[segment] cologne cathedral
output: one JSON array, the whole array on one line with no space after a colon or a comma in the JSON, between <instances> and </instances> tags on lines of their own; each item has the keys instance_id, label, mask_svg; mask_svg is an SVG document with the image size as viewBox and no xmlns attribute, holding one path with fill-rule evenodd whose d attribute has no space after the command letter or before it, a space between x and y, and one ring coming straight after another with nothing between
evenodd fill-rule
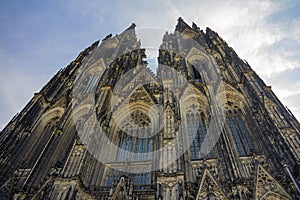
<instances>
[{"instance_id":1,"label":"cologne cathedral","mask_svg":"<svg viewBox=\"0 0 300 200\"><path fill-rule=\"evenodd\" d=\"M215 32L208 28L201 30L194 22L191 27L179 17L174 33L165 32L157 51L157 65L155 70L150 69L146 49L136 33L137 29L135 23L119 34L109 35L102 40L94 43L79 54L77 58L55 75L29 102L20 113L16 114L0 133L0 199L23 200L27 199L80 200L248 200L280 200L300 199L299 187L300 175L300 124L291 112L282 103L245 60L240 59L233 49Z\"/></svg>"}]
</instances>

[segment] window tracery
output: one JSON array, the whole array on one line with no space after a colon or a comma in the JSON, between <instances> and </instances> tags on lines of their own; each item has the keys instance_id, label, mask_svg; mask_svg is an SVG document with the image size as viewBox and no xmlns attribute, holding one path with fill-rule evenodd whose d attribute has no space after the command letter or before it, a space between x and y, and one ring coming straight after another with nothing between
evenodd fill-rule
<instances>
[{"instance_id":1,"label":"window tracery","mask_svg":"<svg viewBox=\"0 0 300 200\"><path fill-rule=\"evenodd\" d=\"M86 87L84 91L84 93L88 93L92 91L97 84L100 78L100 74L91 74L93 75L89 75L88 81Z\"/></svg>"},{"instance_id":2,"label":"window tracery","mask_svg":"<svg viewBox=\"0 0 300 200\"><path fill-rule=\"evenodd\" d=\"M205 149L210 150L211 148L211 144L209 141L205 143L203 143L204 139L207 135L207 131L206 120L204 115L196 104L191 104L186 111L186 123L187 127L188 137L190 143L190 147L189 148L190 152L191 160L196 160L203 159L201 158L205 155L200 151L201 147ZM208 158L212 158L213 156L213 152L211 151L204 157Z\"/></svg>"},{"instance_id":3,"label":"window tracery","mask_svg":"<svg viewBox=\"0 0 300 200\"><path fill-rule=\"evenodd\" d=\"M132 121L133 121L133 123L141 127L149 126L151 122L151 118L150 120L149 116L142 112L138 110L134 112L132 112L130 116Z\"/></svg>"},{"instance_id":4,"label":"window tracery","mask_svg":"<svg viewBox=\"0 0 300 200\"><path fill-rule=\"evenodd\" d=\"M122 129L119 133L120 140L119 141L119 148L117 156L117 161L140 161L149 160L150 152L150 142L151 140L149 136L151 129L150 124L151 126L151 120L147 114L141 111L137 110L130 114L130 117L126 118L124 124L126 128Z\"/></svg>"}]
</instances>

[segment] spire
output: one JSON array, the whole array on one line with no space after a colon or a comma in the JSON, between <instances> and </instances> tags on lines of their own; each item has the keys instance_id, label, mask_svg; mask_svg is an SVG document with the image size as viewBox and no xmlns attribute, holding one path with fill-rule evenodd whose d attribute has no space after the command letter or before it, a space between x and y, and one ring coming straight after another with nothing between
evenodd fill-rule
<instances>
[{"instance_id":1,"label":"spire","mask_svg":"<svg viewBox=\"0 0 300 200\"><path fill-rule=\"evenodd\" d=\"M177 31L181 32L185 30L187 28L191 29L191 27L185 22L184 21L180 16L177 21L178 21L177 25L176 26L175 31Z\"/></svg>"}]
</instances>

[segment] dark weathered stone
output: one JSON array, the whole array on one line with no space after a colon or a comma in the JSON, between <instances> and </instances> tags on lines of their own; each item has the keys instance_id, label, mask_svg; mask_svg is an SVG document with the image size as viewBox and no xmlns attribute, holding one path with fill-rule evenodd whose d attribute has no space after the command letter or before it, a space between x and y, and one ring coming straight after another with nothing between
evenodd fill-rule
<instances>
[{"instance_id":1,"label":"dark weathered stone","mask_svg":"<svg viewBox=\"0 0 300 200\"><path fill-rule=\"evenodd\" d=\"M145 49L141 49L136 37L134 23L122 33L114 37L110 34L103 39L101 43L97 41L80 53L76 59L65 68L60 70L30 101L20 113L16 115L0 133L0 199L159 199L174 200L181 199L300 199L296 187L284 167L286 164L297 182L300 178L300 152L299 123L289 110L284 107L272 91L251 68L247 62L240 59L231 47L215 32L208 28L205 32L193 23L192 28L179 17L175 33L165 33L159 52L157 74L155 76L147 67ZM154 124L159 115L151 114L150 107L159 103L165 111L165 123L160 131L149 139L149 151L154 151L172 143L178 132L182 133L178 142L167 151L157 154L158 158L147 164L149 158L138 155L136 159L122 155L119 150L115 161L111 166L121 164L126 168L143 165L155 169L151 172L138 175L124 171L113 170L96 159L93 154L87 150L84 139L78 135L78 128L88 126L90 118L95 114L97 121L114 144L123 148L121 142L125 138L132 141L130 149L139 153L147 151L142 145L148 141L137 137L149 126ZM226 100L221 106L225 110L226 120L217 143L206 156L198 148L197 144L204 145L203 141L209 120L215 120L211 106L216 99L211 98L210 87L217 93L216 82L205 82L215 78L220 75L223 81ZM95 101L95 109L82 108L82 112L86 111L85 119L75 123L72 114L74 104L90 99ZM74 102L75 81L82 65L96 65L89 73L89 79L80 83L79 92ZM126 127L137 135L130 136L120 129L113 118L115 113L126 122L130 122L140 129ZM111 105L113 92L122 76L132 69L131 76L122 81L124 87L116 99L118 103ZM184 56L193 55L193 49L188 46L190 40L200 45L204 56L184 58ZM188 134L196 134L191 146L182 155L178 154L187 142ZM123 101L128 97L129 113L122 112ZM167 158L177 153L178 160L167 164ZM188 82L189 88L180 86L180 76ZM199 72L195 62L202 59L201 71ZM215 63L217 68L208 68L209 62ZM104 70L100 76L97 66ZM121 54L128 46L130 51ZM172 70L164 69L164 65L169 66ZM107 149L103 154L112 153ZM165 90L166 85L173 90ZM147 84L143 84L143 80L148 80ZM156 166L169 164L161 168Z\"/></svg>"}]
</instances>

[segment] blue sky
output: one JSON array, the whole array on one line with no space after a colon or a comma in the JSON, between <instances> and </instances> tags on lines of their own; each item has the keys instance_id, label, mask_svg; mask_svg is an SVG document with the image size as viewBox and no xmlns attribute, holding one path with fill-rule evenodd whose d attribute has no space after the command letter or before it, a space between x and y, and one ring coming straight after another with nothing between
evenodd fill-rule
<instances>
[{"instance_id":1,"label":"blue sky","mask_svg":"<svg viewBox=\"0 0 300 200\"><path fill-rule=\"evenodd\" d=\"M18 1L14 0L8 1L1 0L0 6L0 131L14 115L23 108L33 95L34 92L38 92L59 69L64 67L75 58L79 52L95 41L103 38L110 33L116 34L128 27L132 22L136 23L138 28L155 27L173 30L179 16L183 17L186 22L190 24L194 21L197 25L203 29L208 26L214 30L233 47L242 59L246 59L249 63L273 90L283 103L300 119L300 3L296 1L275 1L263 0L241 1L232 0L226 1L205 1L197 0L173 1L169 0L163 1L154 0L142 1L125 0L121 1L76 0L56 1Z\"/></svg>"}]
</instances>

